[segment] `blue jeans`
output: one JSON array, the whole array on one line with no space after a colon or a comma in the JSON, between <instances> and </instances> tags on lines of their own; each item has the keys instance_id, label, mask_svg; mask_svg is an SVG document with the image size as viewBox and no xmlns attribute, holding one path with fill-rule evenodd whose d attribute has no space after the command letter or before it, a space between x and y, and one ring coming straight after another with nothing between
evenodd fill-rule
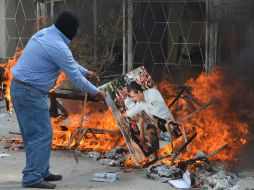
<instances>
[{"instance_id":1,"label":"blue jeans","mask_svg":"<svg viewBox=\"0 0 254 190\"><path fill-rule=\"evenodd\" d=\"M49 171L49 162L51 149L52 137L52 129L47 101L47 93L41 91L33 87L19 82L14 80L11 86L11 97L14 109L15 110L23 140L26 156L26 165L23 171L23 177L22 182L24 186L32 185L41 181L50 174Z\"/></svg>"}]
</instances>

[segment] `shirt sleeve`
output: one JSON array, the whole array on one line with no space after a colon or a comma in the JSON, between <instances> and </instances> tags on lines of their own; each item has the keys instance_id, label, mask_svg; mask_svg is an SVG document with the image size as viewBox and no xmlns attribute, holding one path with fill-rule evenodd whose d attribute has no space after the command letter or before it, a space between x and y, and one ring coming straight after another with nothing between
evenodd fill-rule
<instances>
[{"instance_id":1,"label":"shirt sleeve","mask_svg":"<svg viewBox=\"0 0 254 190\"><path fill-rule=\"evenodd\" d=\"M78 64L78 69L84 77L85 76L86 76L88 72L88 70L87 69L83 67L76 62L76 64Z\"/></svg>"},{"instance_id":2,"label":"shirt sleeve","mask_svg":"<svg viewBox=\"0 0 254 190\"><path fill-rule=\"evenodd\" d=\"M127 116L131 118L132 117L133 117L139 113L142 113L140 112L144 110L144 108L142 107L143 106L138 103L136 103L135 106L134 106L130 109L126 111Z\"/></svg>"},{"instance_id":3,"label":"shirt sleeve","mask_svg":"<svg viewBox=\"0 0 254 190\"><path fill-rule=\"evenodd\" d=\"M149 99L150 104L152 104L153 109L152 111L154 115L163 119L167 120L169 119L174 120L173 116L165 102L160 93L157 89L153 88L151 89L149 89L148 92L147 96ZM159 117L162 116L164 117Z\"/></svg>"},{"instance_id":4,"label":"shirt sleeve","mask_svg":"<svg viewBox=\"0 0 254 190\"><path fill-rule=\"evenodd\" d=\"M157 105L163 105L167 107L165 103L163 98L162 97L160 93L157 89L153 88L152 88L148 90L148 96L146 97L149 97L149 100L152 104Z\"/></svg>"},{"instance_id":5,"label":"shirt sleeve","mask_svg":"<svg viewBox=\"0 0 254 190\"><path fill-rule=\"evenodd\" d=\"M73 57L73 56L71 52L68 48L60 48L56 53L56 63L66 74L72 83L80 89L81 91L91 93L89 94L96 95L99 91L100 90L96 87L89 81L84 77L87 73L87 70L78 64Z\"/></svg>"}]
</instances>

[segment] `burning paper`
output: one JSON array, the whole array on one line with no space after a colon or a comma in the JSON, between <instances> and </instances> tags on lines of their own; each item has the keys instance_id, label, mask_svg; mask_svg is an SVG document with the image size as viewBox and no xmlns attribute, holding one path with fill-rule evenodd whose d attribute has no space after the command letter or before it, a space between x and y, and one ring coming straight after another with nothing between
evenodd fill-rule
<instances>
[{"instance_id":1,"label":"burning paper","mask_svg":"<svg viewBox=\"0 0 254 190\"><path fill-rule=\"evenodd\" d=\"M129 149L136 163L139 164L151 155L156 156L155 152L160 148L160 139L165 140L169 143L182 135L181 131L176 123L174 123L174 119L159 91L157 89L155 83L144 67L140 67L119 78L118 78L104 85L100 88L106 91L106 102L111 109L125 139Z\"/></svg>"}]
</instances>

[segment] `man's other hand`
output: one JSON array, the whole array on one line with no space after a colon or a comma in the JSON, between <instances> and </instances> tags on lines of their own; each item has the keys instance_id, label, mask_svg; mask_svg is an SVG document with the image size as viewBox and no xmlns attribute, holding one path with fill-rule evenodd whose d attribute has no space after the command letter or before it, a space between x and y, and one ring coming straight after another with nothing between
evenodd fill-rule
<instances>
[{"instance_id":1,"label":"man's other hand","mask_svg":"<svg viewBox=\"0 0 254 190\"><path fill-rule=\"evenodd\" d=\"M87 77L88 79L94 81L97 85L100 81L99 77L95 72L91 71L88 71L87 73Z\"/></svg>"},{"instance_id":2,"label":"man's other hand","mask_svg":"<svg viewBox=\"0 0 254 190\"><path fill-rule=\"evenodd\" d=\"M99 101L104 101L106 96L106 93L104 91L100 90L97 95Z\"/></svg>"}]
</instances>

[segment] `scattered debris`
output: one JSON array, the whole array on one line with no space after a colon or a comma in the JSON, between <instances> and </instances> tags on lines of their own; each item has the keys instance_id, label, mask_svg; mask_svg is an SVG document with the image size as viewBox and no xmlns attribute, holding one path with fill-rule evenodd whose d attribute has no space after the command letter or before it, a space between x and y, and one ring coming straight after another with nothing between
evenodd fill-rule
<instances>
[{"instance_id":1,"label":"scattered debris","mask_svg":"<svg viewBox=\"0 0 254 190\"><path fill-rule=\"evenodd\" d=\"M192 174L187 170L183 175L182 179L172 180L170 180L167 182L177 188L191 188L192 184L193 174Z\"/></svg>"},{"instance_id":2,"label":"scattered debris","mask_svg":"<svg viewBox=\"0 0 254 190\"><path fill-rule=\"evenodd\" d=\"M11 155L4 153L0 153L0 158L9 157Z\"/></svg>"},{"instance_id":3,"label":"scattered debris","mask_svg":"<svg viewBox=\"0 0 254 190\"><path fill-rule=\"evenodd\" d=\"M112 166L123 166L126 159L126 155L128 151L129 150L122 148L124 147L118 146L109 151L104 154L99 161L100 165L101 164Z\"/></svg>"},{"instance_id":4,"label":"scattered debris","mask_svg":"<svg viewBox=\"0 0 254 190\"><path fill-rule=\"evenodd\" d=\"M21 135L21 133L19 132L15 132L9 131L9 134L17 135Z\"/></svg>"},{"instance_id":5,"label":"scattered debris","mask_svg":"<svg viewBox=\"0 0 254 190\"><path fill-rule=\"evenodd\" d=\"M93 158L94 160L98 160L100 156L100 153L98 152L93 151L91 152L87 152L81 153L81 156L88 158Z\"/></svg>"},{"instance_id":6,"label":"scattered debris","mask_svg":"<svg viewBox=\"0 0 254 190\"><path fill-rule=\"evenodd\" d=\"M94 160L98 160L99 163L103 165L116 166L124 166L124 163L128 154L128 150L123 148L124 147L118 146L109 151L104 153L100 153L95 151L89 152L82 152L78 151L78 155L82 157L89 158L93 158Z\"/></svg>"},{"instance_id":7,"label":"scattered debris","mask_svg":"<svg viewBox=\"0 0 254 190\"><path fill-rule=\"evenodd\" d=\"M115 155L120 155L125 152L127 151L123 148L124 147L118 146L109 151L105 153L105 157L110 158L114 158L117 156Z\"/></svg>"},{"instance_id":8,"label":"scattered debris","mask_svg":"<svg viewBox=\"0 0 254 190\"><path fill-rule=\"evenodd\" d=\"M24 147L23 143L21 139L13 138L11 139L0 139L0 140L5 141L6 141L6 143L4 147L5 149L17 151L16 150L24 149Z\"/></svg>"},{"instance_id":9,"label":"scattered debris","mask_svg":"<svg viewBox=\"0 0 254 190\"><path fill-rule=\"evenodd\" d=\"M90 180L92 181L105 182L107 182L112 183L116 181L119 177L118 178L117 173L113 172L109 172L105 173L95 173L94 176L94 178Z\"/></svg>"},{"instance_id":10,"label":"scattered debris","mask_svg":"<svg viewBox=\"0 0 254 190\"><path fill-rule=\"evenodd\" d=\"M146 169L146 174L148 178L151 178L162 182L166 182L170 179L177 179L181 177L183 175L182 170L173 166L164 164L161 162L158 163L153 165Z\"/></svg>"},{"instance_id":11,"label":"scattered debris","mask_svg":"<svg viewBox=\"0 0 254 190\"><path fill-rule=\"evenodd\" d=\"M220 171L216 173L211 175L207 172L198 172L196 175L195 180L202 184L201 187L202 189L213 190L219 190L223 189L230 190L243 190L242 188L237 185L237 183L239 180L239 178L235 175L229 172L224 171Z\"/></svg>"},{"instance_id":12,"label":"scattered debris","mask_svg":"<svg viewBox=\"0 0 254 190\"><path fill-rule=\"evenodd\" d=\"M99 163L103 165L108 165L113 164L111 163L115 161L113 159L109 159L105 158L106 159L101 159L100 158Z\"/></svg>"},{"instance_id":13,"label":"scattered debris","mask_svg":"<svg viewBox=\"0 0 254 190\"><path fill-rule=\"evenodd\" d=\"M191 159L186 161L181 161L175 166L164 164L161 162L150 167L146 169L147 174L146 174L148 178L151 178L155 180L166 183L167 182L177 188L199 188L207 190L223 190L221 189L230 190L242 190L237 183L240 179L232 173L225 171L226 170L218 171L211 169L212 165L203 157L198 157L200 158L195 157L195 159ZM203 163L199 164L200 162L203 158ZM192 170L187 170L186 168L190 168Z\"/></svg>"}]
</instances>

